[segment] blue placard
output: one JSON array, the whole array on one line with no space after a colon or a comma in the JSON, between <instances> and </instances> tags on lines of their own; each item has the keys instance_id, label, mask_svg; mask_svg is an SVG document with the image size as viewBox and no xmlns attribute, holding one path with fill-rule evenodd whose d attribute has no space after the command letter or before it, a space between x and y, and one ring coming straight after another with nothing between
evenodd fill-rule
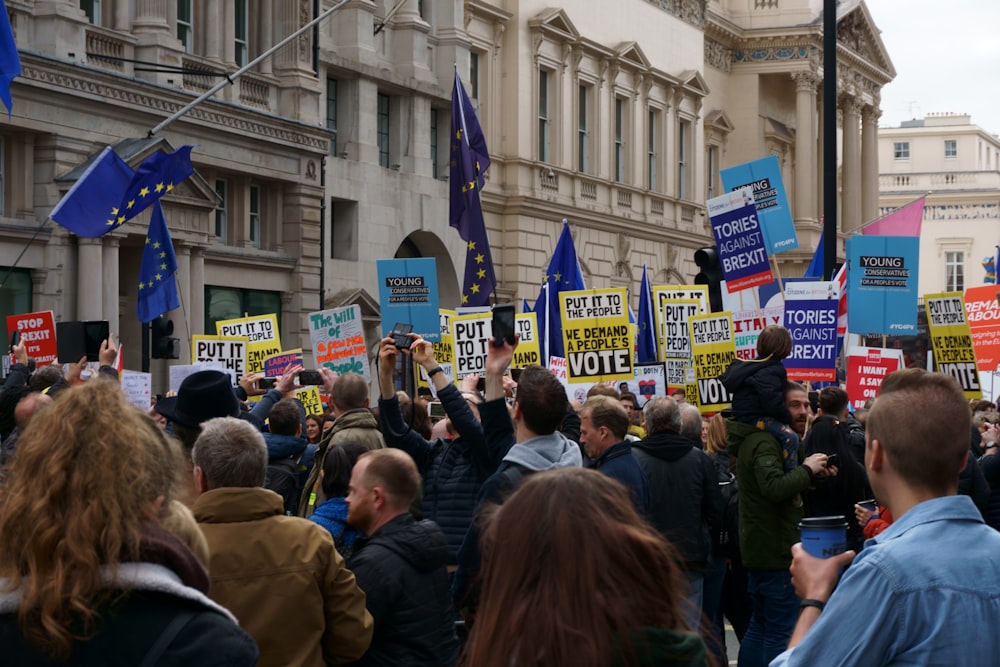
<instances>
[{"instance_id":1,"label":"blue placard","mask_svg":"<svg viewBox=\"0 0 1000 667\"><path fill-rule=\"evenodd\" d=\"M839 295L834 281L816 281L802 282L786 282L784 300L784 324L791 334L793 345L792 353L783 362L790 379L800 381L828 381L836 379L837 336L837 311Z\"/></svg>"},{"instance_id":2,"label":"blue placard","mask_svg":"<svg viewBox=\"0 0 1000 667\"><path fill-rule=\"evenodd\" d=\"M388 336L396 323L412 324L412 332L430 341L440 342L438 287L435 258L418 258L414 259L377 259L378 282L383 335Z\"/></svg>"},{"instance_id":3,"label":"blue placard","mask_svg":"<svg viewBox=\"0 0 1000 667\"><path fill-rule=\"evenodd\" d=\"M847 287L848 327L850 332L860 334L915 335L917 331L917 317L919 237L855 235L847 240Z\"/></svg>"},{"instance_id":4,"label":"blue placard","mask_svg":"<svg viewBox=\"0 0 1000 667\"><path fill-rule=\"evenodd\" d=\"M748 188L710 199L706 203L718 254L728 290L731 293L771 282L773 278L767 253L752 195Z\"/></svg>"},{"instance_id":5,"label":"blue placard","mask_svg":"<svg viewBox=\"0 0 1000 667\"><path fill-rule=\"evenodd\" d=\"M735 191L748 186L754 191L755 205L760 219L762 231L769 254L773 254L798 248L798 243L791 211L784 188L780 167L776 155L766 157L729 168L721 170L720 174L724 189L728 191Z\"/></svg>"}]
</instances>

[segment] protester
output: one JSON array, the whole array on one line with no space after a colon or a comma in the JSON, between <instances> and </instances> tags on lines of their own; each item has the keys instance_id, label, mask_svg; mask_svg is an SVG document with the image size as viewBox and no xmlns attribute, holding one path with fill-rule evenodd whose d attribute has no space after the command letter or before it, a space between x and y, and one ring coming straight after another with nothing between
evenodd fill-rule
<instances>
[{"instance_id":1,"label":"protester","mask_svg":"<svg viewBox=\"0 0 1000 667\"><path fill-rule=\"evenodd\" d=\"M313 522L284 515L280 496L262 488L267 469L267 449L260 432L247 422L229 417L206 421L192 451L197 498L192 509L210 547L211 598L232 611L260 648L260 667L285 666L321 667L325 664L357 660L367 649L372 635L372 619L365 607L365 597L338 552L329 533Z\"/></svg>"},{"instance_id":2,"label":"protester","mask_svg":"<svg viewBox=\"0 0 1000 667\"><path fill-rule=\"evenodd\" d=\"M580 443L588 457L586 467L594 469L622 483L629 491L637 510L645 516L650 512L650 497L647 478L632 451L632 447L626 439L630 423L629 416L623 404L607 396L598 395L588 398L579 413L581 424Z\"/></svg>"},{"instance_id":3,"label":"protester","mask_svg":"<svg viewBox=\"0 0 1000 667\"><path fill-rule=\"evenodd\" d=\"M503 505L490 507L483 537L483 582L479 610L460 664L472 667L596 666L697 666L709 664L703 640L687 626L682 607L682 577L673 548L658 532L643 521L621 485L595 471L571 468L531 474Z\"/></svg>"},{"instance_id":4,"label":"protester","mask_svg":"<svg viewBox=\"0 0 1000 667\"><path fill-rule=\"evenodd\" d=\"M348 507L346 501L353 467L360 456L368 450L362 445L355 443L343 443L329 449L321 475L321 482L327 499L318 505L309 519L325 528L330 532L338 551L347 560L353 551L353 545L359 533L357 529L347 524Z\"/></svg>"},{"instance_id":5,"label":"protester","mask_svg":"<svg viewBox=\"0 0 1000 667\"><path fill-rule=\"evenodd\" d=\"M646 433L642 423L642 410L639 406L638 399L635 394L627 391L622 391L619 398L622 405L627 411L630 421L629 434L635 439L640 439L645 437Z\"/></svg>"},{"instance_id":6,"label":"protester","mask_svg":"<svg viewBox=\"0 0 1000 667\"><path fill-rule=\"evenodd\" d=\"M991 630L1000 626L1000 534L985 525L971 499L957 494L959 472L969 454L969 411L961 389L952 377L913 368L888 374L869 414L866 465L874 493L892 512L894 523L868 542L859 554L850 551L824 560L808 555L799 543L793 547L791 574L803 606L788 648L773 664L777 667L820 664L909 665L946 664L991 665L1000 653L1000 634ZM970 634L970 623L987 630ZM850 566L840 579L840 571L850 562Z\"/></svg>"},{"instance_id":7,"label":"protester","mask_svg":"<svg viewBox=\"0 0 1000 667\"><path fill-rule=\"evenodd\" d=\"M408 511L420 488L420 476L412 459L399 449L383 449L362 453L352 472L348 497L348 522L365 535L357 539L349 564L366 596L366 605L374 620L374 632L370 648L357 664L363 667L401 667L405 665L435 667L454 664L457 649L447 570L447 544L441 529L431 521L416 521Z\"/></svg>"},{"instance_id":8,"label":"protester","mask_svg":"<svg viewBox=\"0 0 1000 667\"><path fill-rule=\"evenodd\" d=\"M63 392L53 406L59 418L33 420L20 438L17 457L0 489L0 655L5 665L94 664L218 666L222 655L228 665L256 665L257 650L252 639L238 627L231 613L205 597L210 580L191 550L163 527L172 506L175 485L182 470L179 447L137 409L128 405L118 385L103 378Z\"/></svg>"},{"instance_id":9,"label":"protester","mask_svg":"<svg viewBox=\"0 0 1000 667\"><path fill-rule=\"evenodd\" d=\"M309 444L318 444L323 432L323 427L325 419L325 415L319 414L321 415L308 415L306 418L306 439Z\"/></svg>"},{"instance_id":10,"label":"protester","mask_svg":"<svg viewBox=\"0 0 1000 667\"><path fill-rule=\"evenodd\" d=\"M267 417L268 431L263 434L268 453L268 466L264 487L282 496L286 515L296 514L301 493L298 464L307 447L307 441L302 436L303 407L295 398L282 398L272 406Z\"/></svg>"},{"instance_id":11,"label":"protester","mask_svg":"<svg viewBox=\"0 0 1000 667\"><path fill-rule=\"evenodd\" d=\"M997 455L1000 438L1000 427L995 423L988 423L982 433L983 447L983 456L980 460L979 465L990 488L989 501L984 516L986 523L995 529L1000 530L1000 456Z\"/></svg>"}]
</instances>

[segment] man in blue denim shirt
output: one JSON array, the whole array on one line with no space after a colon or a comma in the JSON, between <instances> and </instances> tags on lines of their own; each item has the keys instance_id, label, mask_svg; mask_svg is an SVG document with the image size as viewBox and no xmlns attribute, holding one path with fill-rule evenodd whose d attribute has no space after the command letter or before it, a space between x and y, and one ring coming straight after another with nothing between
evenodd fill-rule
<instances>
[{"instance_id":1,"label":"man in blue denim shirt","mask_svg":"<svg viewBox=\"0 0 1000 667\"><path fill-rule=\"evenodd\" d=\"M951 376L909 368L887 376L867 422L866 466L875 495L897 518L893 524L867 543L856 559L851 551L826 560L809 557L798 543L793 548L792 579L799 597L803 598L800 616L788 649L771 663L771 667L790 665L918 665L995 665L1000 649L1000 559L1000 533L985 525L978 510L967 496L956 495L959 473L968 454L969 412L963 393ZM839 569L850 562L850 566L837 586ZM985 628L971 637L970 628Z\"/></svg>"}]
</instances>

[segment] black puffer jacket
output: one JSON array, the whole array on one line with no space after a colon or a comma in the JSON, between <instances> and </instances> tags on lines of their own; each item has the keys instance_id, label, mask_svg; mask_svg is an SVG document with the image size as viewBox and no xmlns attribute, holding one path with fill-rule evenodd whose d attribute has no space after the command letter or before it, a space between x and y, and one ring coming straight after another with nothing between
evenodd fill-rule
<instances>
[{"instance_id":1,"label":"black puffer jacket","mask_svg":"<svg viewBox=\"0 0 1000 667\"><path fill-rule=\"evenodd\" d=\"M370 648L356 665L410 667L451 665L456 658L457 646L446 563L447 549L444 535L437 525L429 521L415 521L409 513L399 515L378 529L371 537L357 539L348 567L354 572L358 586L366 593L366 605L374 620L374 632Z\"/></svg>"},{"instance_id":2,"label":"black puffer jacket","mask_svg":"<svg viewBox=\"0 0 1000 667\"><path fill-rule=\"evenodd\" d=\"M769 357L764 359L744 360L734 360L719 379L728 391L733 394L732 401L733 419L747 424L751 419L766 416L774 418L785 424L790 424L792 420L791 416L784 402L784 387L787 382L787 373L780 360L774 360Z\"/></svg>"},{"instance_id":3,"label":"black puffer jacket","mask_svg":"<svg viewBox=\"0 0 1000 667\"><path fill-rule=\"evenodd\" d=\"M688 568L703 569L712 553L712 534L721 524L723 501L715 468L711 458L691 441L675 433L664 432L654 434L632 445L633 452L647 478L650 501L649 517L651 522L677 549Z\"/></svg>"}]
</instances>

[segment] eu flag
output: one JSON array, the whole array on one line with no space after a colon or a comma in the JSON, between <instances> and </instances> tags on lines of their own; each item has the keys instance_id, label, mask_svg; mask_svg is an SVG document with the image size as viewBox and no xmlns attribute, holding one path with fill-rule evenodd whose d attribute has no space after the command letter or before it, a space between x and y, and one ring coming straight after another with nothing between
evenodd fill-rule
<instances>
[{"instance_id":1,"label":"eu flag","mask_svg":"<svg viewBox=\"0 0 1000 667\"><path fill-rule=\"evenodd\" d=\"M558 296L560 292L586 289L567 220L563 220L563 228L552 257L538 298L533 309L537 316L543 359L547 365L549 356L564 357L561 317Z\"/></svg>"},{"instance_id":2,"label":"eu flag","mask_svg":"<svg viewBox=\"0 0 1000 667\"><path fill-rule=\"evenodd\" d=\"M4 2L0 0L0 99L5 105L8 112L8 118L11 118L12 106L12 100L10 92L12 81L16 76L20 76L22 72L21 65L8 13Z\"/></svg>"},{"instance_id":3,"label":"eu flag","mask_svg":"<svg viewBox=\"0 0 1000 667\"><path fill-rule=\"evenodd\" d=\"M113 230L119 213L119 204L134 175L132 168L110 148L106 147L50 213L50 217L68 230L81 237L99 237Z\"/></svg>"},{"instance_id":4,"label":"eu flag","mask_svg":"<svg viewBox=\"0 0 1000 667\"><path fill-rule=\"evenodd\" d=\"M639 309L637 327L637 355L639 363L652 363L658 361L657 347L658 335L654 313L654 305L650 283L648 279L646 264L644 264L642 279L640 288Z\"/></svg>"},{"instance_id":5,"label":"eu flag","mask_svg":"<svg viewBox=\"0 0 1000 667\"><path fill-rule=\"evenodd\" d=\"M449 179L450 189L450 225L457 229L466 246L467 252L461 306L483 306L489 304L489 295L494 290L496 282L491 254L479 193L485 182L484 175L490 164L485 138L472 105L456 70L454 80L451 113L451 154Z\"/></svg>"},{"instance_id":6,"label":"eu flag","mask_svg":"<svg viewBox=\"0 0 1000 667\"><path fill-rule=\"evenodd\" d=\"M139 277L137 313L140 321L146 323L169 311L179 307L180 303L176 284L175 273L177 266L174 250L160 202L156 199L144 245Z\"/></svg>"},{"instance_id":7,"label":"eu flag","mask_svg":"<svg viewBox=\"0 0 1000 667\"><path fill-rule=\"evenodd\" d=\"M824 273L824 235L821 235L812 259L804 274L804 278L811 278L822 281Z\"/></svg>"},{"instance_id":8,"label":"eu flag","mask_svg":"<svg viewBox=\"0 0 1000 667\"><path fill-rule=\"evenodd\" d=\"M170 153L156 152L146 158L135 171L134 176L122 195L115 220L116 227L133 218L163 196L171 193L177 185L193 174L190 154L193 146L185 145Z\"/></svg>"}]
</instances>

